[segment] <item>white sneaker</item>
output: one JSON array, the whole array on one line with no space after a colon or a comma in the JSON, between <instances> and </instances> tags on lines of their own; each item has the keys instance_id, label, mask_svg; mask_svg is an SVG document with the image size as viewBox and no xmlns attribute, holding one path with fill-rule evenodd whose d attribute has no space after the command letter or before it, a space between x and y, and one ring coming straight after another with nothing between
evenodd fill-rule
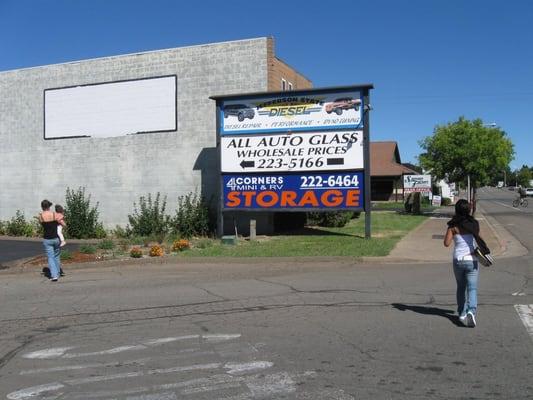
<instances>
[{"instance_id":1,"label":"white sneaker","mask_svg":"<svg viewBox=\"0 0 533 400\"><path fill-rule=\"evenodd\" d=\"M458 318L461 323L465 326L467 326L467 316L465 315L460 315L459 318Z\"/></svg>"},{"instance_id":2,"label":"white sneaker","mask_svg":"<svg viewBox=\"0 0 533 400\"><path fill-rule=\"evenodd\" d=\"M471 327L475 327L476 325L475 315L470 311L468 311L466 316L467 322L467 326Z\"/></svg>"}]
</instances>

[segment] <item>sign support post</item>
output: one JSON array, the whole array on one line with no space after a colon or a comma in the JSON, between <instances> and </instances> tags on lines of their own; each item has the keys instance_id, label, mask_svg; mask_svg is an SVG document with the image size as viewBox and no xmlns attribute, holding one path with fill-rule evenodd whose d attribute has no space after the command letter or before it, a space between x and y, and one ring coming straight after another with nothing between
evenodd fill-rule
<instances>
[{"instance_id":1,"label":"sign support post","mask_svg":"<svg viewBox=\"0 0 533 400\"><path fill-rule=\"evenodd\" d=\"M223 204L224 201L223 196L224 191L223 186L222 171L220 167L221 165L222 151L221 147L220 126L220 105L217 101L216 108L216 116L217 138L216 137L217 154L218 160L217 160L219 180L218 178L218 190L217 215L217 236L222 238L224 231Z\"/></svg>"},{"instance_id":2,"label":"sign support post","mask_svg":"<svg viewBox=\"0 0 533 400\"><path fill-rule=\"evenodd\" d=\"M369 114L371 109L369 91L366 87L363 92L363 102L364 106L363 111L363 139L365 144L364 149L364 184L365 190L364 194L365 198L364 200L365 220L365 238L370 240L371 236L371 184L370 161L370 153Z\"/></svg>"}]
</instances>

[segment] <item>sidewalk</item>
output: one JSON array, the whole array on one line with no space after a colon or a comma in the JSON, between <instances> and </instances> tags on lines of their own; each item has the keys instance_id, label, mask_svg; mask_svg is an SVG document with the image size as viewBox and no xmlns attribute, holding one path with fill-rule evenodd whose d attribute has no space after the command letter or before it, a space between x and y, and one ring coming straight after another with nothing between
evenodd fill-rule
<instances>
[{"instance_id":1,"label":"sidewalk","mask_svg":"<svg viewBox=\"0 0 533 400\"><path fill-rule=\"evenodd\" d=\"M447 222L454 214L453 207L442 207L426 221L404 237L384 260L391 262L449 262L452 258L453 246L447 247L443 245L444 236L447 228ZM484 215L483 210L478 208L476 218L480 224L480 235L486 242L497 262L498 258L516 257L528 254L528 252L509 232L490 217Z\"/></svg>"}]
</instances>

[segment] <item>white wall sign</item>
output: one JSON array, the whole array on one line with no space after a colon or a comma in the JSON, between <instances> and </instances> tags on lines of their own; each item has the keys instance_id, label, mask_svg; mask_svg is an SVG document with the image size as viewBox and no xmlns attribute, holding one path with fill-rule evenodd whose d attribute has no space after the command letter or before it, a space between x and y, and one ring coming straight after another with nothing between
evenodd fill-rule
<instances>
[{"instance_id":1,"label":"white wall sign","mask_svg":"<svg viewBox=\"0 0 533 400\"><path fill-rule=\"evenodd\" d=\"M233 100L227 100L222 103L220 108L221 134L238 134L258 132L273 132L311 130L322 130L335 128L362 129L362 96L360 91L320 93L305 95L291 95L291 91L281 96L264 98Z\"/></svg>"},{"instance_id":2,"label":"white wall sign","mask_svg":"<svg viewBox=\"0 0 533 400\"><path fill-rule=\"evenodd\" d=\"M297 171L315 171L363 169L363 132L359 130L309 132L301 133L248 136L221 136L221 172L274 172Z\"/></svg>"},{"instance_id":3,"label":"white wall sign","mask_svg":"<svg viewBox=\"0 0 533 400\"><path fill-rule=\"evenodd\" d=\"M87 136L92 137L111 137L139 133L163 131L173 131L177 129L176 112L176 87L177 77L173 76L163 77L54 89L48 89L44 91L45 119L44 139Z\"/></svg>"},{"instance_id":4,"label":"white wall sign","mask_svg":"<svg viewBox=\"0 0 533 400\"><path fill-rule=\"evenodd\" d=\"M404 175L403 179L404 181L404 193L417 192L431 192L431 175Z\"/></svg>"}]
</instances>

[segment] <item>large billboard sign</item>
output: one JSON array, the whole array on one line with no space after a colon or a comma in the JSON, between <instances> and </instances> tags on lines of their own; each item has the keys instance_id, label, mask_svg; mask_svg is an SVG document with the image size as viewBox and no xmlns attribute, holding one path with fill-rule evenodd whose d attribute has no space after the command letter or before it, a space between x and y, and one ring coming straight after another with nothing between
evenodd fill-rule
<instances>
[{"instance_id":1,"label":"large billboard sign","mask_svg":"<svg viewBox=\"0 0 533 400\"><path fill-rule=\"evenodd\" d=\"M286 209L301 210L318 209L323 211L345 209L360 209L363 203L364 179L362 172L346 172L342 173L276 174L228 174L223 176L223 198L224 208L229 210Z\"/></svg>"},{"instance_id":2,"label":"large billboard sign","mask_svg":"<svg viewBox=\"0 0 533 400\"><path fill-rule=\"evenodd\" d=\"M369 85L222 96L212 97L217 103L217 147L219 151L221 180L220 197L219 232L223 232L223 211L335 211L342 210L365 211L365 236L370 238L370 210L369 109L369 91L373 86Z\"/></svg>"},{"instance_id":3,"label":"large billboard sign","mask_svg":"<svg viewBox=\"0 0 533 400\"><path fill-rule=\"evenodd\" d=\"M359 130L344 130L340 131L304 132L289 134L240 136L230 135L221 137L221 172L255 172L312 171L343 170L363 169L363 132Z\"/></svg>"},{"instance_id":4,"label":"large billboard sign","mask_svg":"<svg viewBox=\"0 0 533 400\"><path fill-rule=\"evenodd\" d=\"M164 76L123 81L109 82L60 88L48 89L44 90L44 139L50 139L84 137L103 138L142 133L177 131L177 76Z\"/></svg>"},{"instance_id":5,"label":"large billboard sign","mask_svg":"<svg viewBox=\"0 0 533 400\"><path fill-rule=\"evenodd\" d=\"M431 193L431 175L404 175L403 179L404 181L404 192L407 193L416 192Z\"/></svg>"},{"instance_id":6,"label":"large billboard sign","mask_svg":"<svg viewBox=\"0 0 533 400\"><path fill-rule=\"evenodd\" d=\"M221 134L248 134L256 132L276 132L299 131L322 130L344 128L351 129L362 129L363 96L361 90L349 90L324 93L303 92L298 94L289 91L275 96L260 96L249 98L223 100L219 112L220 130Z\"/></svg>"}]
</instances>

